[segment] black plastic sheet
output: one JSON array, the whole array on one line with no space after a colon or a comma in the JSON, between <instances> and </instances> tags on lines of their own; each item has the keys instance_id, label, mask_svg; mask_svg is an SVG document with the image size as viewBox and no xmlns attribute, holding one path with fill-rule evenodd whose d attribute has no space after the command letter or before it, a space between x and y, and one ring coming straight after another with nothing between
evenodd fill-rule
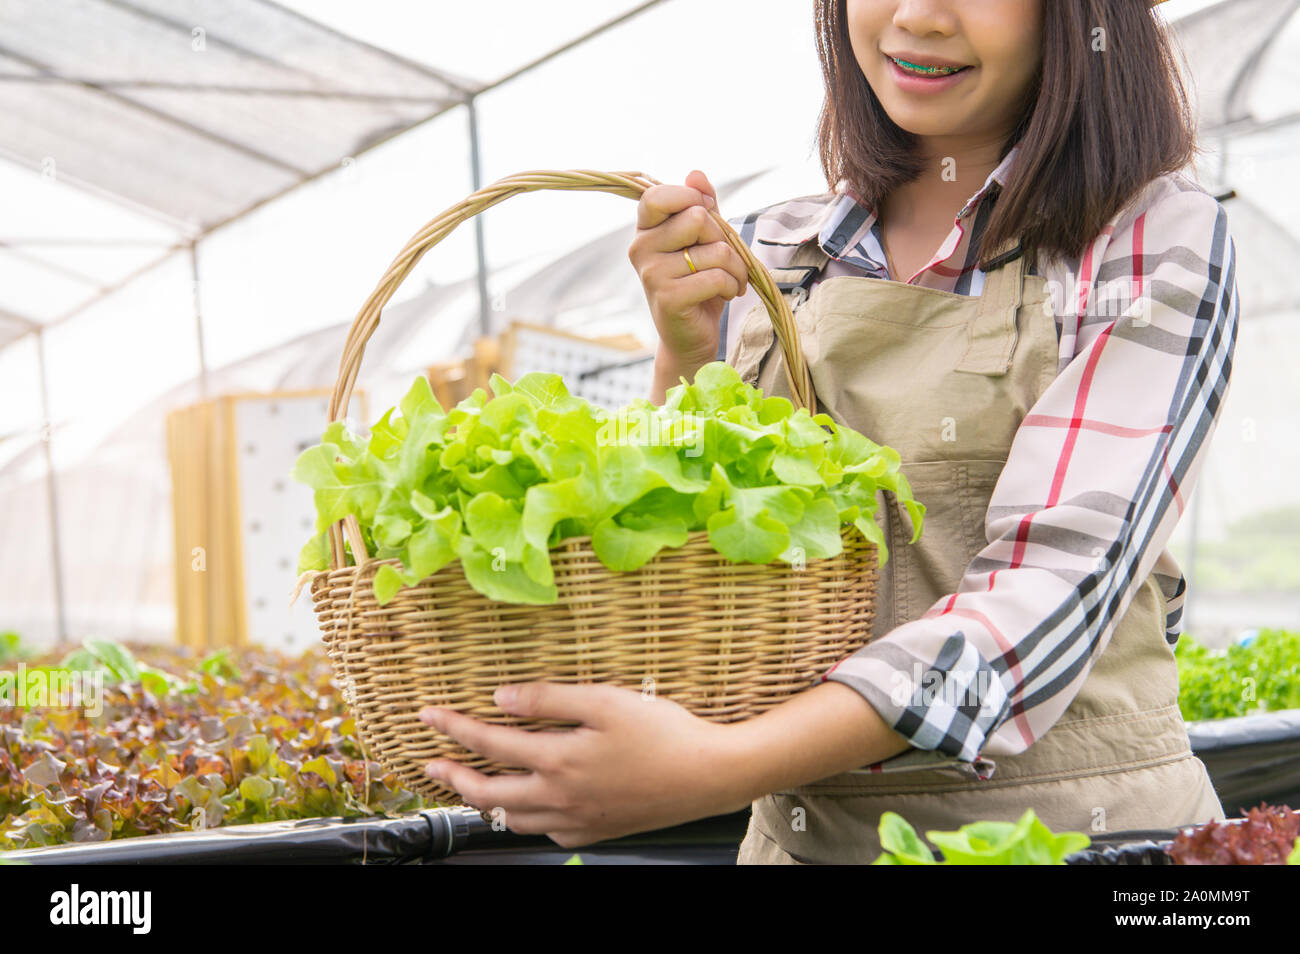
<instances>
[{"instance_id":1,"label":"black plastic sheet","mask_svg":"<svg viewBox=\"0 0 1300 954\"><path fill-rule=\"evenodd\" d=\"M1090 836L1092 840L1088 848L1072 854L1065 859L1066 865L1114 865L1134 866L1173 865L1173 859L1166 854L1166 850L1172 843L1178 830L1134 830L1109 833L1104 835Z\"/></svg>"},{"instance_id":2,"label":"black plastic sheet","mask_svg":"<svg viewBox=\"0 0 1300 954\"><path fill-rule=\"evenodd\" d=\"M235 826L9 852L4 857L40 865L140 865L361 864L562 864L577 853L585 864L733 864L747 821L747 812L706 819L689 824L600 843L578 849L563 849L544 836L521 836L507 830L495 830L474 808L428 809L395 818L313 819Z\"/></svg>"},{"instance_id":3,"label":"black plastic sheet","mask_svg":"<svg viewBox=\"0 0 1300 954\"><path fill-rule=\"evenodd\" d=\"M1193 751L1206 765L1227 817L1231 818L1252 807L1265 803L1300 808L1300 710L1291 709L1234 718L1188 723L1188 734Z\"/></svg>"},{"instance_id":4,"label":"black plastic sheet","mask_svg":"<svg viewBox=\"0 0 1300 954\"><path fill-rule=\"evenodd\" d=\"M77 865L110 864L327 864L350 863L387 864L412 862L460 849L474 836L481 842L496 835L477 813L452 810L427 810L395 818L373 819L320 818L234 826L8 852L6 858L40 864Z\"/></svg>"}]
</instances>

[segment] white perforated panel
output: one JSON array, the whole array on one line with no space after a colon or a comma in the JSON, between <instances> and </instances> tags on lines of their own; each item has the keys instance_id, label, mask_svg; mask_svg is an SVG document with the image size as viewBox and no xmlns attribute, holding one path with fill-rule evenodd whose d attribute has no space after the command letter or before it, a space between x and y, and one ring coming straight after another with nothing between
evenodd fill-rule
<instances>
[{"instance_id":1,"label":"white perforated panel","mask_svg":"<svg viewBox=\"0 0 1300 954\"><path fill-rule=\"evenodd\" d=\"M328 395L317 395L238 398L234 410L247 634L249 642L297 653L319 641L319 630L306 587L290 609L289 598L296 581L298 552L311 535L315 518L311 488L292 479L289 473L300 452L319 442L327 420ZM365 409L364 398L355 392L351 407ZM355 413L349 417L349 428L358 431Z\"/></svg>"},{"instance_id":2,"label":"white perforated panel","mask_svg":"<svg viewBox=\"0 0 1300 954\"><path fill-rule=\"evenodd\" d=\"M528 372L542 371L560 374L570 392L611 410L621 408L637 398L648 398L653 384L654 356L643 358L636 352L532 328L515 326L515 343L509 377L514 380ZM589 372L603 369L583 377L583 372Z\"/></svg>"}]
</instances>

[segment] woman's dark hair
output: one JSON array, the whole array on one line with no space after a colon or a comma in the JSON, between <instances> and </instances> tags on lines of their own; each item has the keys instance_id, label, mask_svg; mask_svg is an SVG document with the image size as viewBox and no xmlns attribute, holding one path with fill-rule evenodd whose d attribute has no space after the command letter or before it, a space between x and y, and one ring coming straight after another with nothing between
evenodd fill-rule
<instances>
[{"instance_id":1,"label":"woman's dark hair","mask_svg":"<svg viewBox=\"0 0 1300 954\"><path fill-rule=\"evenodd\" d=\"M1154 177L1183 168L1196 155L1195 124L1169 37L1144 0L1043 0L1042 61L1015 128L1001 150L1000 158L1020 143L1015 169L999 197L980 240L980 262L987 262L1004 243L1018 236L1028 261L1041 252L1077 257L1115 215ZM915 151L917 137L893 123L868 83L853 54L843 0L816 0L816 41L827 91L817 131L821 166L832 187L842 179L862 202L876 209L893 188L920 176L922 160ZM1093 51L1095 29L1104 29L1105 51Z\"/></svg>"}]
</instances>

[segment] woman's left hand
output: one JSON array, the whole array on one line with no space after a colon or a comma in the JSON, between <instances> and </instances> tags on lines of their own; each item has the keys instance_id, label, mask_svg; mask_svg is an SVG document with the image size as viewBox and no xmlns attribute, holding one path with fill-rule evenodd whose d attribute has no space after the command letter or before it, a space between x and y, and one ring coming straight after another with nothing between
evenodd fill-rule
<instances>
[{"instance_id":1,"label":"woman's left hand","mask_svg":"<svg viewBox=\"0 0 1300 954\"><path fill-rule=\"evenodd\" d=\"M490 724L450 710L426 706L419 714L422 720L474 751L505 764L529 770L524 774L489 775L447 759L428 763L427 772L459 792L467 804L486 812L504 811L504 825L518 834L544 834L565 849L744 808L751 799L743 775L745 762L738 751L737 725L708 722L668 699L614 686L534 682L499 688L494 699L505 712L521 716L579 722L577 728L536 731Z\"/></svg>"}]
</instances>

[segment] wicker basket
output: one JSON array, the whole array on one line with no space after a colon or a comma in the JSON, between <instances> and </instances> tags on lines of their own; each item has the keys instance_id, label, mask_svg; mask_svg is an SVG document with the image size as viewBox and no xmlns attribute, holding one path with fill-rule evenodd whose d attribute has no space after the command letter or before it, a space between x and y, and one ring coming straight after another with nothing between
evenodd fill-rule
<instances>
[{"instance_id":1,"label":"wicker basket","mask_svg":"<svg viewBox=\"0 0 1300 954\"><path fill-rule=\"evenodd\" d=\"M428 704L457 710L486 721L534 730L573 723L524 719L504 713L491 699L496 687L508 682L606 683L663 694L703 718L724 723L750 717L812 686L826 669L867 642L871 633L877 575L876 548L851 524L842 528L844 551L836 557L791 564L733 564L711 548L706 531L693 532L683 547L662 551L638 571L613 573L597 559L587 537L566 539L550 551L558 597L553 605L520 605L489 600L470 586L456 561L380 606L373 596L372 577L382 562L369 556L354 516L330 527L331 569L311 577L311 594L325 644L369 755L397 774L404 786L446 804L461 804L456 791L425 776L424 765L435 757L455 760L489 773L519 771L474 753L419 720L417 712ZM364 350L385 304L421 257L462 222L511 195L542 189L602 191L637 199L657 181L641 174L574 170L528 172L508 177L476 192L423 227L399 254L364 305L350 330L329 410L329 421L344 417ZM810 407L812 388L789 308L764 267L720 214L710 213L748 266L750 284L768 309L787 361L787 378L795 406ZM361 564L348 566L343 534Z\"/></svg>"}]
</instances>

